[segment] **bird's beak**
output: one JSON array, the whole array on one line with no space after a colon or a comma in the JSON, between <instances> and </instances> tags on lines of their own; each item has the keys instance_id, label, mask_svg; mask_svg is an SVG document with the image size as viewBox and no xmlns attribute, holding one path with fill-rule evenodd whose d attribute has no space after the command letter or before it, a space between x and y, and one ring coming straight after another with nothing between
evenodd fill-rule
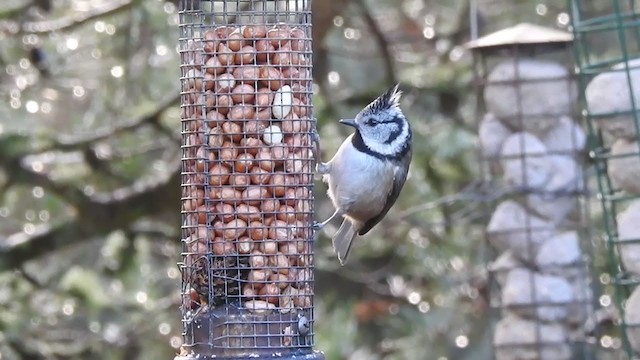
<instances>
[{"instance_id":1,"label":"bird's beak","mask_svg":"<svg viewBox=\"0 0 640 360\"><path fill-rule=\"evenodd\" d=\"M355 128L357 128L357 126L355 120L356 119L343 119L339 120L340 123L346 125L351 126Z\"/></svg>"}]
</instances>

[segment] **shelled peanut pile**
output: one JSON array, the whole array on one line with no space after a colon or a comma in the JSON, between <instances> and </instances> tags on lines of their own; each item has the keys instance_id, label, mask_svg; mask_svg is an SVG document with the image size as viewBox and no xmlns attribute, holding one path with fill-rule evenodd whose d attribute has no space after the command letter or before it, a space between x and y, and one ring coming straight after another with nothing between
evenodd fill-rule
<instances>
[{"instance_id":1,"label":"shelled peanut pile","mask_svg":"<svg viewBox=\"0 0 640 360\"><path fill-rule=\"evenodd\" d=\"M280 24L269 27L264 25L222 26L206 30L199 39L188 39L183 50L183 105L181 115L183 126L183 188L182 199L185 275L191 288L185 304L191 309L206 302L239 304L256 313L267 313L276 309L285 314L294 308L311 306L312 183L313 179L311 96L310 38L305 29Z\"/></svg>"}]
</instances>

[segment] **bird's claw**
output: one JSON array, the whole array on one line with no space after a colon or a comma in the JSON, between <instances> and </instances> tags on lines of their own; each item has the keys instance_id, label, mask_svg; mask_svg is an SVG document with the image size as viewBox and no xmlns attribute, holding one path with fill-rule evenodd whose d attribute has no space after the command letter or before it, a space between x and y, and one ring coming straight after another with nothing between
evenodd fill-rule
<instances>
[{"instance_id":1,"label":"bird's claw","mask_svg":"<svg viewBox=\"0 0 640 360\"><path fill-rule=\"evenodd\" d=\"M318 132L316 128L313 128L310 133L311 138L314 143L319 143L320 139L319 133Z\"/></svg>"},{"instance_id":2,"label":"bird's claw","mask_svg":"<svg viewBox=\"0 0 640 360\"><path fill-rule=\"evenodd\" d=\"M328 165L324 163L320 160L320 152L321 154L320 145L320 137L316 128L311 131L311 139L313 143L312 154L316 164L315 169L316 174L326 174L328 171Z\"/></svg>"},{"instance_id":3,"label":"bird's claw","mask_svg":"<svg viewBox=\"0 0 640 360\"><path fill-rule=\"evenodd\" d=\"M316 168L315 170L317 175L323 175L328 173L328 165L325 163L318 163L316 164Z\"/></svg>"},{"instance_id":4,"label":"bird's claw","mask_svg":"<svg viewBox=\"0 0 640 360\"><path fill-rule=\"evenodd\" d=\"M317 129L313 129L312 131L311 129L311 141L313 142L313 146L311 150L311 152L316 163L316 172L321 172L319 173L323 174L323 172L318 171L326 168L326 165L321 162L320 157L320 134L319 134Z\"/></svg>"},{"instance_id":5,"label":"bird's claw","mask_svg":"<svg viewBox=\"0 0 640 360\"><path fill-rule=\"evenodd\" d=\"M312 225L312 229L317 232L318 231L319 231L324 227L324 223L319 223L321 222L314 221Z\"/></svg>"},{"instance_id":6,"label":"bird's claw","mask_svg":"<svg viewBox=\"0 0 640 360\"><path fill-rule=\"evenodd\" d=\"M316 162L320 162L319 158L320 154L320 137L318 132L315 128L311 130L310 137L313 144L312 150L313 156Z\"/></svg>"}]
</instances>

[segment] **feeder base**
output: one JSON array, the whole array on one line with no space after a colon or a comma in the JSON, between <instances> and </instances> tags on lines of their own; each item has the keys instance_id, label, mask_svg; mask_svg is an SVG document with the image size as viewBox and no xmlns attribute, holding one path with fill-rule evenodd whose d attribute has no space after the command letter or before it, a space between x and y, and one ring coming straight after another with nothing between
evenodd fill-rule
<instances>
[{"instance_id":1,"label":"feeder base","mask_svg":"<svg viewBox=\"0 0 640 360\"><path fill-rule=\"evenodd\" d=\"M214 355L208 356L204 356L195 354L191 355L176 356L173 360L227 360L250 359L258 359L281 360L325 360L324 354L319 351L312 351L314 352L303 354L291 354L284 356L278 356L277 354L269 355L260 355L254 354L248 355L244 357L222 357Z\"/></svg>"},{"instance_id":2,"label":"feeder base","mask_svg":"<svg viewBox=\"0 0 640 360\"><path fill-rule=\"evenodd\" d=\"M188 355L177 355L174 360L209 359L253 359L268 358L272 360L324 360L324 356L321 352L313 351L309 337L300 335L297 330L298 318L298 311L305 310L292 309L289 313L283 314L276 311L266 314L257 314L235 304L228 304L200 310L190 318L186 319L186 338L191 340L182 347Z\"/></svg>"}]
</instances>

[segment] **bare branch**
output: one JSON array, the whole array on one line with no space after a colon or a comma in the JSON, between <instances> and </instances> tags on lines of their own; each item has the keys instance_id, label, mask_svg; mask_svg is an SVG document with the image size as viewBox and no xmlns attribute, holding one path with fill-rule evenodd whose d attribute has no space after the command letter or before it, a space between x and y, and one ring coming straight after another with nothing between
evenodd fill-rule
<instances>
[{"instance_id":1,"label":"bare branch","mask_svg":"<svg viewBox=\"0 0 640 360\"><path fill-rule=\"evenodd\" d=\"M160 121L160 117L164 111L173 106L178 104L180 99L180 94L172 94L165 99L160 101L158 106L149 113L114 127L98 129L91 135L74 136L48 140L47 144L35 147L31 145L30 139L28 135L16 134L9 134L0 136L0 166L9 169L16 165L10 162L19 162L24 156L38 154L53 150L64 151L84 150L95 143L121 133L127 132L146 125L151 125L157 128L161 126ZM162 132L169 135L166 129Z\"/></svg>"},{"instance_id":2,"label":"bare branch","mask_svg":"<svg viewBox=\"0 0 640 360\"><path fill-rule=\"evenodd\" d=\"M341 14L344 10L349 5L349 1L341 0L334 0L330 1L312 1L312 13L314 25L312 29L312 36L316 44L320 44L323 42L326 35L333 27L333 20L337 15Z\"/></svg>"},{"instance_id":3,"label":"bare branch","mask_svg":"<svg viewBox=\"0 0 640 360\"><path fill-rule=\"evenodd\" d=\"M32 234L18 233L12 235L6 238L0 245L0 271L18 268L28 260L50 253L52 249L60 248L67 245L75 239L81 240L90 235L82 231L78 221L72 221L55 226L49 225L39 225Z\"/></svg>"},{"instance_id":4,"label":"bare branch","mask_svg":"<svg viewBox=\"0 0 640 360\"><path fill-rule=\"evenodd\" d=\"M40 152L51 150L63 150L61 151L75 150L88 146L96 142L110 137L120 133L127 132L139 127L149 124L157 124L162 113L172 106L177 105L180 99L180 94L172 94L165 99L160 101L158 106L151 112L140 117L129 121L112 128L97 129L92 136L78 136L65 138L61 138L51 144L47 148L37 150Z\"/></svg>"},{"instance_id":5,"label":"bare branch","mask_svg":"<svg viewBox=\"0 0 640 360\"><path fill-rule=\"evenodd\" d=\"M37 172L26 168L22 156L14 158L6 158L0 155L0 167L4 168L8 176L8 183L13 184L18 184L35 186L39 186L49 191L73 205L86 201L87 197L80 189L72 185L54 182L46 173Z\"/></svg>"},{"instance_id":6,"label":"bare branch","mask_svg":"<svg viewBox=\"0 0 640 360\"><path fill-rule=\"evenodd\" d=\"M356 0L356 2L361 9L364 18L367 25L371 31L374 38L375 39L382 54L385 67L386 77L386 82L390 84L396 81L393 57L390 51L384 34L373 17L369 8L364 0Z\"/></svg>"},{"instance_id":7,"label":"bare branch","mask_svg":"<svg viewBox=\"0 0 640 360\"><path fill-rule=\"evenodd\" d=\"M55 182L45 172L38 172L28 168L24 162L25 156L51 150L73 150L87 148L95 142L125 131L131 130L144 124L157 123L162 113L179 101L179 95L173 95L161 102L159 106L150 113L107 131L98 131L96 135L70 140L54 141L44 148L32 149L29 144L29 136L13 134L0 138L0 168L4 168L9 177L5 184L5 188L13 184L20 184L43 187L78 209L84 204L89 204L93 201L80 189L73 185Z\"/></svg>"},{"instance_id":8,"label":"bare branch","mask_svg":"<svg viewBox=\"0 0 640 360\"><path fill-rule=\"evenodd\" d=\"M82 242L92 237L101 236L118 229L126 229L143 217L151 216L172 210L176 215L179 208L179 199L180 175L179 166L169 176L154 183L144 182L137 183L129 188L120 189L108 194L103 194L90 198L76 205L78 209L76 218L59 225L40 225L33 234L18 233L10 236L4 241L0 243L0 271L17 268L26 262L32 260L61 248Z\"/></svg>"},{"instance_id":9,"label":"bare branch","mask_svg":"<svg viewBox=\"0 0 640 360\"><path fill-rule=\"evenodd\" d=\"M0 18L15 18L20 16L20 14L27 10L27 9L33 5L29 2L25 2L25 3L14 6L13 7L4 5L2 9L0 9Z\"/></svg>"},{"instance_id":10,"label":"bare branch","mask_svg":"<svg viewBox=\"0 0 640 360\"><path fill-rule=\"evenodd\" d=\"M35 34L45 34L57 31L70 31L92 20L105 16L129 9L133 4L133 0L115 0L111 2L94 6L89 10L83 13L78 13L53 20L38 21L32 22L24 22L21 29L16 21L7 20L0 22L0 33L5 33L14 34L20 31Z\"/></svg>"},{"instance_id":11,"label":"bare branch","mask_svg":"<svg viewBox=\"0 0 640 360\"><path fill-rule=\"evenodd\" d=\"M74 185L55 182L46 173L33 170L24 164L24 158L29 155L49 150L67 150L86 149L96 142L146 124L156 124L164 111L179 101L179 96L173 94L164 100L150 113L109 130L99 131L96 135L69 140L54 141L44 148L33 149L30 145L28 136L12 134L0 138L0 168L4 168L9 175L6 183L41 186L76 208L76 217L63 224L55 225L42 225L32 234L19 233L10 236L0 244L0 271L17 267L25 262L65 246L77 243L89 238L106 234L118 228L125 229L142 217L157 214L167 210L172 210L177 214L179 202L180 174L179 165L165 178L140 180L128 187L111 192L89 196Z\"/></svg>"}]
</instances>

